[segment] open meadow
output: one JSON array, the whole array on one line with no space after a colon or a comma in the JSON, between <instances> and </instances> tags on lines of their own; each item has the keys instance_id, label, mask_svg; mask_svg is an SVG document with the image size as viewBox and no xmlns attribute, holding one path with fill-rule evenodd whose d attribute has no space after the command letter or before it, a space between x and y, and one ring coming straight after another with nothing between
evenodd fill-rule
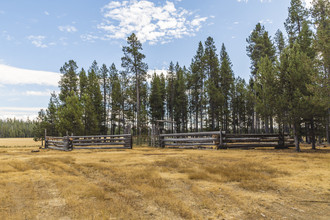
<instances>
[{"instance_id":1,"label":"open meadow","mask_svg":"<svg viewBox=\"0 0 330 220\"><path fill-rule=\"evenodd\" d=\"M0 219L170 219L330 219L330 152L329 147L311 151L309 146L301 148L303 152L297 154L293 149L281 150L268 149L246 150L190 150L158 149L146 147L135 147L131 150L77 150L70 152L62 152L51 150L42 150L35 152L40 144L28 139L0 139Z\"/></svg>"}]
</instances>

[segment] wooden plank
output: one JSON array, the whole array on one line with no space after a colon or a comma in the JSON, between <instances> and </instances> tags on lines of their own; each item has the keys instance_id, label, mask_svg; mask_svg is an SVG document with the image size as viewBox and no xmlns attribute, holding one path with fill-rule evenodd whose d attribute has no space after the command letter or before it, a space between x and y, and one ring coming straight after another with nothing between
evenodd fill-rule
<instances>
[{"instance_id":1,"label":"wooden plank","mask_svg":"<svg viewBox=\"0 0 330 220\"><path fill-rule=\"evenodd\" d=\"M228 148L238 148L253 147L253 148L260 147L276 147L279 145L277 144L263 144L258 143L254 144L226 144L225 147Z\"/></svg>"},{"instance_id":2,"label":"wooden plank","mask_svg":"<svg viewBox=\"0 0 330 220\"><path fill-rule=\"evenodd\" d=\"M113 139L74 139L72 140L74 144L75 143L89 142L93 143L94 142L98 143L99 142L104 142L123 141L127 139L121 138L115 138Z\"/></svg>"},{"instance_id":3,"label":"wooden plank","mask_svg":"<svg viewBox=\"0 0 330 220\"><path fill-rule=\"evenodd\" d=\"M73 149L132 149L129 147L73 147Z\"/></svg>"},{"instance_id":4,"label":"wooden plank","mask_svg":"<svg viewBox=\"0 0 330 220\"><path fill-rule=\"evenodd\" d=\"M87 136L69 136L74 139L77 138L95 138L110 137L127 137L132 135L130 134L124 134L120 135L103 135Z\"/></svg>"},{"instance_id":5,"label":"wooden plank","mask_svg":"<svg viewBox=\"0 0 330 220\"><path fill-rule=\"evenodd\" d=\"M269 139L253 138L228 138L224 141L227 143L238 143L251 142L255 142L259 143L264 142L276 142L277 144L278 140L273 139Z\"/></svg>"},{"instance_id":6,"label":"wooden plank","mask_svg":"<svg viewBox=\"0 0 330 220\"><path fill-rule=\"evenodd\" d=\"M216 144L210 143L175 143L167 144L166 142L165 146L216 146Z\"/></svg>"},{"instance_id":7,"label":"wooden plank","mask_svg":"<svg viewBox=\"0 0 330 220\"><path fill-rule=\"evenodd\" d=\"M263 137L277 137L280 135L276 134L228 134L227 132L226 137L227 138L236 138L251 137L256 137L254 138Z\"/></svg>"},{"instance_id":8,"label":"wooden plank","mask_svg":"<svg viewBox=\"0 0 330 220\"><path fill-rule=\"evenodd\" d=\"M167 134L162 134L159 136L164 137L168 137L183 136L204 136L219 135L219 131L213 131L211 132L199 132L187 133L183 133Z\"/></svg>"},{"instance_id":9,"label":"wooden plank","mask_svg":"<svg viewBox=\"0 0 330 220\"><path fill-rule=\"evenodd\" d=\"M53 140L61 139L62 141L63 137L54 137L46 136L46 140L48 140L55 139Z\"/></svg>"},{"instance_id":10,"label":"wooden plank","mask_svg":"<svg viewBox=\"0 0 330 220\"><path fill-rule=\"evenodd\" d=\"M203 142L216 141L219 139L217 138L175 138L171 139L165 139L162 141L167 142L199 142L197 141Z\"/></svg>"},{"instance_id":11,"label":"wooden plank","mask_svg":"<svg viewBox=\"0 0 330 220\"><path fill-rule=\"evenodd\" d=\"M64 142L62 141L57 141L47 140L48 144L64 144Z\"/></svg>"},{"instance_id":12,"label":"wooden plank","mask_svg":"<svg viewBox=\"0 0 330 220\"><path fill-rule=\"evenodd\" d=\"M122 142L116 142L112 143L73 143L73 146L94 146L109 145L123 145L126 143Z\"/></svg>"}]
</instances>

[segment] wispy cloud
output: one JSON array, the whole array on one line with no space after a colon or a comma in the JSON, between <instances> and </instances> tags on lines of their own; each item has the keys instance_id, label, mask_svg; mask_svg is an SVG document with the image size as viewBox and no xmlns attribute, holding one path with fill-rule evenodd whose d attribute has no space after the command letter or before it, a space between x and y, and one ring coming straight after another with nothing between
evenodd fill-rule
<instances>
[{"instance_id":1,"label":"wispy cloud","mask_svg":"<svg viewBox=\"0 0 330 220\"><path fill-rule=\"evenodd\" d=\"M13 118L26 120L27 118L31 119L31 120L36 118L37 116L38 111L43 108L38 108L16 107L0 107L0 119L2 119Z\"/></svg>"},{"instance_id":2,"label":"wispy cloud","mask_svg":"<svg viewBox=\"0 0 330 220\"><path fill-rule=\"evenodd\" d=\"M139 1L135 0L129 1L112 1L101 9L104 18L103 22L98 25L98 29L106 32L104 39L126 39L127 36L132 33L136 33L138 38L142 43L147 42L150 44L155 44L159 42L163 44L175 39L183 38L185 36L193 36L202 28L202 24L209 18L205 17L202 17L182 8L177 8L173 2L167 1L164 5L160 6L155 5L153 2L146 0ZM95 36L84 35L84 39L88 39L95 40Z\"/></svg>"},{"instance_id":3,"label":"wispy cloud","mask_svg":"<svg viewBox=\"0 0 330 220\"><path fill-rule=\"evenodd\" d=\"M0 65L0 84L4 84L5 85L7 84L12 85L31 84L55 86L57 86L59 81L60 81L60 75L59 73L43 71L30 70L12 67L7 65L1 64Z\"/></svg>"},{"instance_id":4,"label":"wispy cloud","mask_svg":"<svg viewBox=\"0 0 330 220\"><path fill-rule=\"evenodd\" d=\"M274 22L272 20L268 19L265 19L258 21L262 24L271 24Z\"/></svg>"},{"instance_id":5,"label":"wispy cloud","mask_svg":"<svg viewBox=\"0 0 330 220\"><path fill-rule=\"evenodd\" d=\"M44 14L48 16L51 14L47 11L44 11Z\"/></svg>"},{"instance_id":6,"label":"wispy cloud","mask_svg":"<svg viewBox=\"0 0 330 220\"><path fill-rule=\"evenodd\" d=\"M44 43L44 39L45 41L46 37L41 35L34 36L36 35L31 35L26 38L31 41L32 44L39 48L47 48L48 46L48 45Z\"/></svg>"},{"instance_id":7,"label":"wispy cloud","mask_svg":"<svg viewBox=\"0 0 330 220\"><path fill-rule=\"evenodd\" d=\"M51 92L52 91L48 90L46 91L28 91L24 92L24 94L22 95L29 96L50 96Z\"/></svg>"},{"instance_id":8,"label":"wispy cloud","mask_svg":"<svg viewBox=\"0 0 330 220\"><path fill-rule=\"evenodd\" d=\"M67 26L59 26L58 29L63 32L65 32L72 33L77 31L77 28L75 26L69 25L65 25Z\"/></svg>"}]
</instances>

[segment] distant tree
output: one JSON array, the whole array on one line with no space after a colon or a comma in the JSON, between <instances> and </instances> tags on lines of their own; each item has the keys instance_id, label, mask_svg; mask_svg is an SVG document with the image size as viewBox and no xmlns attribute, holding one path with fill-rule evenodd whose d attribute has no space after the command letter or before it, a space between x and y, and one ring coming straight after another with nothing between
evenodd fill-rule
<instances>
[{"instance_id":1,"label":"distant tree","mask_svg":"<svg viewBox=\"0 0 330 220\"><path fill-rule=\"evenodd\" d=\"M174 92L175 96L173 110L174 108L174 121L176 122L177 128L177 132L182 132L186 131L187 113L187 107L188 103L186 91L186 80L184 76L184 72L182 68L180 67L178 63L177 62L175 69L176 75L176 79L174 83L175 87L174 86L175 90Z\"/></svg>"},{"instance_id":2,"label":"distant tree","mask_svg":"<svg viewBox=\"0 0 330 220\"><path fill-rule=\"evenodd\" d=\"M269 129L269 123L273 124L272 123L272 119L274 115L274 109L276 106L276 94L277 90L276 85L276 68L270 59L266 55L266 57L261 58L256 76L256 80L254 84L254 89L257 93L256 100L256 108L257 110L264 120L265 124L265 133L273 133L273 128L271 125L271 132Z\"/></svg>"},{"instance_id":3,"label":"distant tree","mask_svg":"<svg viewBox=\"0 0 330 220\"><path fill-rule=\"evenodd\" d=\"M285 47L285 41L283 33L278 29L276 33L275 34L275 38L274 38L277 51L278 56L280 56L280 55L284 49Z\"/></svg>"},{"instance_id":4,"label":"distant tree","mask_svg":"<svg viewBox=\"0 0 330 220\"><path fill-rule=\"evenodd\" d=\"M166 104L167 110L167 114L168 118L172 121L174 120L174 111L175 93L175 84L176 76L173 62L170 62L170 64L168 70L167 76L166 93L166 100L167 106ZM173 123L172 126L171 130L173 131Z\"/></svg>"},{"instance_id":5,"label":"distant tree","mask_svg":"<svg viewBox=\"0 0 330 220\"><path fill-rule=\"evenodd\" d=\"M61 75L62 73L61 79L59 83L60 92L59 97L60 101L64 104L65 104L66 97L73 92L76 96L78 92L78 80L77 73L76 71L78 67L75 61L71 60L69 60L67 64L67 61L60 69Z\"/></svg>"},{"instance_id":6,"label":"distant tree","mask_svg":"<svg viewBox=\"0 0 330 220\"><path fill-rule=\"evenodd\" d=\"M156 120L162 120L164 117L164 106L165 102L164 97L165 99L163 92L165 91L164 90L161 77L155 73L154 73L152 77L151 84L149 100L150 106L150 114L152 123L155 123Z\"/></svg>"},{"instance_id":7,"label":"distant tree","mask_svg":"<svg viewBox=\"0 0 330 220\"><path fill-rule=\"evenodd\" d=\"M221 98L223 98L221 91L220 84L220 78L219 61L218 56L216 50L215 43L212 37L208 37L205 42L204 63L205 72L207 76L207 84L206 82L207 90L209 107L208 112L209 117L210 127L213 130L219 127L220 109L222 108L221 103Z\"/></svg>"},{"instance_id":8,"label":"distant tree","mask_svg":"<svg viewBox=\"0 0 330 220\"><path fill-rule=\"evenodd\" d=\"M300 152L299 139L298 140L301 122L301 120L305 113L304 111L306 104L304 97L308 91L307 90L307 85L310 80L309 78L311 74L312 70L311 60L306 54L301 51L299 44L295 43L291 48L286 48L283 52L280 58L279 75L278 77L279 81L279 85L278 94L282 97L277 99L277 105L283 108L278 109L278 115L285 117L285 120L291 124L292 124L295 141L296 150ZM287 115L283 115L284 112Z\"/></svg>"},{"instance_id":9,"label":"distant tree","mask_svg":"<svg viewBox=\"0 0 330 220\"><path fill-rule=\"evenodd\" d=\"M303 5L301 0L291 0L290 5L288 9L288 17L285 22L284 25L286 30L289 37L289 44L292 45L302 30L303 22L307 20L308 15L308 11L306 9Z\"/></svg>"},{"instance_id":10,"label":"distant tree","mask_svg":"<svg viewBox=\"0 0 330 220\"><path fill-rule=\"evenodd\" d=\"M229 131L230 118L231 109L230 108L230 104L232 96L232 91L234 87L234 74L232 68L232 64L229 57L224 44L222 44L222 46L220 54L220 80L221 90L222 96L218 98L220 99L221 97L222 101L221 106L222 111L221 113L222 129L226 131Z\"/></svg>"},{"instance_id":11,"label":"distant tree","mask_svg":"<svg viewBox=\"0 0 330 220\"><path fill-rule=\"evenodd\" d=\"M73 92L75 91L71 91L65 100L66 105L60 106L58 114L59 119L59 123L57 125L57 130L59 131L60 135L64 135L68 132L69 136L72 133L76 135L80 135L83 134L84 126L82 121L83 111L82 106L79 100L79 97Z\"/></svg>"},{"instance_id":12,"label":"distant tree","mask_svg":"<svg viewBox=\"0 0 330 220\"><path fill-rule=\"evenodd\" d=\"M103 106L103 113L101 125L102 128L101 131L102 134L107 134L108 128L108 106L109 108L108 99L110 91L110 85L108 72L110 72L105 64L103 64L100 70L100 83L101 91L103 98L102 106Z\"/></svg>"},{"instance_id":13,"label":"distant tree","mask_svg":"<svg viewBox=\"0 0 330 220\"><path fill-rule=\"evenodd\" d=\"M330 6L329 1L325 0L314 0L312 3L311 14L313 19L313 23L316 30L316 33L313 45L314 45L317 54L316 58L317 70L312 80L316 84L309 86L310 91L314 94L314 102L320 104L324 107L325 111L324 120L326 136L327 142L330 143L330 132L329 128L330 124L330 109L329 102L330 104L329 96L330 90L329 92L330 76L330 42L329 44L330 22L329 16L330 14Z\"/></svg>"},{"instance_id":14,"label":"distant tree","mask_svg":"<svg viewBox=\"0 0 330 220\"><path fill-rule=\"evenodd\" d=\"M141 108L141 104L145 101L140 98L144 88L141 88L145 86L148 67L143 61L145 59L145 55L140 52L142 50L142 46L141 42L137 38L134 33L127 38L127 42L128 46L123 46L124 57L122 57L122 67L125 68L127 73L133 74L133 78L135 82L134 88L135 86L136 104L136 126L140 140L142 126L141 125L141 119L144 119L143 112ZM144 99L148 98L145 95Z\"/></svg>"},{"instance_id":15,"label":"distant tree","mask_svg":"<svg viewBox=\"0 0 330 220\"><path fill-rule=\"evenodd\" d=\"M192 60L190 68L191 74L190 80L191 86L191 95L192 97L191 102L192 110L195 114L195 130L198 131L203 129L203 112L204 94L204 84L205 80L204 67L204 50L202 42L199 42L198 50L197 50L196 54ZM199 118L201 119L200 122L200 129L198 129L199 127Z\"/></svg>"}]
</instances>

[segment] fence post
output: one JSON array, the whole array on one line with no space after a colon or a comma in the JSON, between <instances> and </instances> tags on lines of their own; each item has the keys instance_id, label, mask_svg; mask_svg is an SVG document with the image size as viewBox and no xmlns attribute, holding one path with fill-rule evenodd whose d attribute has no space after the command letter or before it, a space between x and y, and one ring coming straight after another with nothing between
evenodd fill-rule
<instances>
[{"instance_id":1,"label":"fence post","mask_svg":"<svg viewBox=\"0 0 330 220\"><path fill-rule=\"evenodd\" d=\"M164 140L164 136L159 135L159 147L164 148L165 146Z\"/></svg>"},{"instance_id":2,"label":"fence post","mask_svg":"<svg viewBox=\"0 0 330 220\"><path fill-rule=\"evenodd\" d=\"M279 131L278 142L278 146L274 148L277 149L281 149L285 148L285 140L284 133L280 132Z\"/></svg>"},{"instance_id":3,"label":"fence post","mask_svg":"<svg viewBox=\"0 0 330 220\"><path fill-rule=\"evenodd\" d=\"M45 145L45 149L49 148L48 147L47 133L47 129L45 129L45 136L44 141Z\"/></svg>"},{"instance_id":4,"label":"fence post","mask_svg":"<svg viewBox=\"0 0 330 220\"><path fill-rule=\"evenodd\" d=\"M220 129L219 138L219 144L218 149L224 149L223 135L223 131L221 130Z\"/></svg>"}]
</instances>

